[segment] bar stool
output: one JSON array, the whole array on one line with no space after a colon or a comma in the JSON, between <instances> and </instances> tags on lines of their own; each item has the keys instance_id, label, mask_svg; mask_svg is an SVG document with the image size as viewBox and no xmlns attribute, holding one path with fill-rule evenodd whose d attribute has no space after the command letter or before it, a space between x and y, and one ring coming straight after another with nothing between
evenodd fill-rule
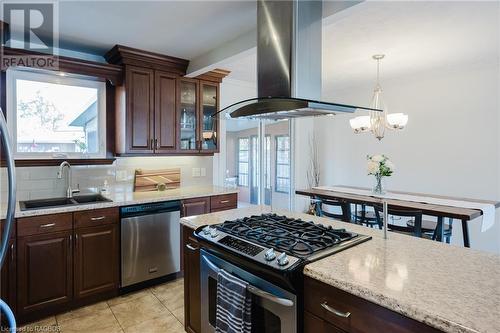
<instances>
[{"instance_id":1,"label":"bar stool","mask_svg":"<svg viewBox=\"0 0 500 333\"><path fill-rule=\"evenodd\" d=\"M421 211L417 210L394 209L389 207L388 211L388 215L393 216L406 217L411 218L403 225L398 225L388 222L388 229L392 231L413 235L413 236L426 238L436 240L437 238L438 227L440 222L442 223L442 220L438 222L423 219ZM452 227L451 229L451 224L443 224L443 234L446 239L446 243L450 242ZM383 225L383 209L381 205L374 205L375 213L379 222Z\"/></svg>"},{"instance_id":2,"label":"bar stool","mask_svg":"<svg viewBox=\"0 0 500 333\"><path fill-rule=\"evenodd\" d=\"M317 207L316 211L318 216L324 216L344 221L345 222L351 222L351 212L349 203L341 202L336 200L319 198L317 202ZM337 210L337 212L333 211Z\"/></svg>"},{"instance_id":3,"label":"bar stool","mask_svg":"<svg viewBox=\"0 0 500 333\"><path fill-rule=\"evenodd\" d=\"M354 204L354 212L352 215L352 220L354 223L364 225L372 228L377 227L382 230L382 226L378 221L374 210L372 211L366 209L372 207L365 204ZM358 207L360 207L360 210L358 210Z\"/></svg>"}]
</instances>

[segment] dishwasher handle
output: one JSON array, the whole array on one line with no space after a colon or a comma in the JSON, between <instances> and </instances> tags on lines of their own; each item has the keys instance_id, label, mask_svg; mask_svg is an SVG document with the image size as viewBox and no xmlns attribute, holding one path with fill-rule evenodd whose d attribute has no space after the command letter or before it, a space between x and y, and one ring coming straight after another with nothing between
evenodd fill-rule
<instances>
[{"instance_id":1,"label":"dishwasher handle","mask_svg":"<svg viewBox=\"0 0 500 333\"><path fill-rule=\"evenodd\" d=\"M179 211L180 213L181 207L181 203L179 200L173 201L158 202L145 204L126 206L120 208L120 215L122 218L139 216L169 212L174 212Z\"/></svg>"}]
</instances>

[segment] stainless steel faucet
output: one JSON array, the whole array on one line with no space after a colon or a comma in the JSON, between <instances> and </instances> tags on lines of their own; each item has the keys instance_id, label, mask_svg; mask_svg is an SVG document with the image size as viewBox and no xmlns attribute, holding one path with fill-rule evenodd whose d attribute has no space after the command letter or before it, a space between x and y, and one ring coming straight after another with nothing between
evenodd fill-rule
<instances>
[{"instance_id":1,"label":"stainless steel faucet","mask_svg":"<svg viewBox=\"0 0 500 333\"><path fill-rule=\"evenodd\" d=\"M74 193L79 193L80 191L78 187L74 190L71 187L72 179L71 166L69 162L65 161L63 161L59 166L59 171L58 169L57 177L58 179L62 179L64 167L67 167L67 183L68 185L66 193L66 197L68 198L72 198Z\"/></svg>"}]
</instances>

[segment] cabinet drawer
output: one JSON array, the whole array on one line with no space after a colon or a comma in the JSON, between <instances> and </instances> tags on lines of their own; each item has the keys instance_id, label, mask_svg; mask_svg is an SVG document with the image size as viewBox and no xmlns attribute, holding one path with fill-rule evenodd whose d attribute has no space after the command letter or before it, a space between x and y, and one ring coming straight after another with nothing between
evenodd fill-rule
<instances>
[{"instance_id":1,"label":"cabinet drawer","mask_svg":"<svg viewBox=\"0 0 500 333\"><path fill-rule=\"evenodd\" d=\"M195 198L182 200L182 217L186 217L191 216L205 214L210 212L210 197L202 197L200 198Z\"/></svg>"},{"instance_id":2,"label":"cabinet drawer","mask_svg":"<svg viewBox=\"0 0 500 333\"><path fill-rule=\"evenodd\" d=\"M46 233L59 231L70 230L72 229L72 213L65 213L63 214L56 214L37 216L17 219L17 234L19 237Z\"/></svg>"},{"instance_id":3,"label":"cabinet drawer","mask_svg":"<svg viewBox=\"0 0 500 333\"><path fill-rule=\"evenodd\" d=\"M306 277L304 280L304 296L305 294L304 306L305 310L316 316L341 329L348 332L366 333L406 333L419 332L423 333L440 332L440 331L417 321L378 305L313 279Z\"/></svg>"},{"instance_id":4,"label":"cabinet drawer","mask_svg":"<svg viewBox=\"0 0 500 333\"><path fill-rule=\"evenodd\" d=\"M104 208L106 209L101 209L75 212L74 214L75 228L104 225L109 224L118 223L119 215L118 208Z\"/></svg>"},{"instance_id":5,"label":"cabinet drawer","mask_svg":"<svg viewBox=\"0 0 500 333\"><path fill-rule=\"evenodd\" d=\"M219 195L211 197L211 211L226 209L236 208L237 206L237 196L236 192L231 194Z\"/></svg>"}]
</instances>

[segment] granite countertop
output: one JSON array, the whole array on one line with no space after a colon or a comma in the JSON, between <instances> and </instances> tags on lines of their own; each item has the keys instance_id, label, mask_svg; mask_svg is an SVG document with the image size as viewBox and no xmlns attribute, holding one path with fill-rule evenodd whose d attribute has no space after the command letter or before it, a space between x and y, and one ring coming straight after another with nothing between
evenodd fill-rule
<instances>
[{"instance_id":1,"label":"granite countertop","mask_svg":"<svg viewBox=\"0 0 500 333\"><path fill-rule=\"evenodd\" d=\"M483 252L390 232L387 240L383 239L382 231L361 226L303 214L277 210L276 213L294 217L298 217L338 228L342 228L374 237L369 241L309 264L304 269L305 275L335 287L446 332L470 333L475 332L500 332L500 256ZM180 222L192 228L207 224L216 224L227 220L270 211L269 208L255 206L246 208L184 218Z\"/></svg>"},{"instance_id":2,"label":"granite countertop","mask_svg":"<svg viewBox=\"0 0 500 333\"><path fill-rule=\"evenodd\" d=\"M108 193L102 194L113 202L102 202L89 204L75 205L71 205L59 207L36 209L21 211L17 202L15 218L43 215L96 209L103 208L125 206L129 205L165 201L217 195L233 193L237 193L239 189L214 186L189 186L164 191L140 192L134 192L129 188L121 188L111 189ZM0 208L0 218L4 220L6 212L6 204L2 204Z\"/></svg>"}]
</instances>

